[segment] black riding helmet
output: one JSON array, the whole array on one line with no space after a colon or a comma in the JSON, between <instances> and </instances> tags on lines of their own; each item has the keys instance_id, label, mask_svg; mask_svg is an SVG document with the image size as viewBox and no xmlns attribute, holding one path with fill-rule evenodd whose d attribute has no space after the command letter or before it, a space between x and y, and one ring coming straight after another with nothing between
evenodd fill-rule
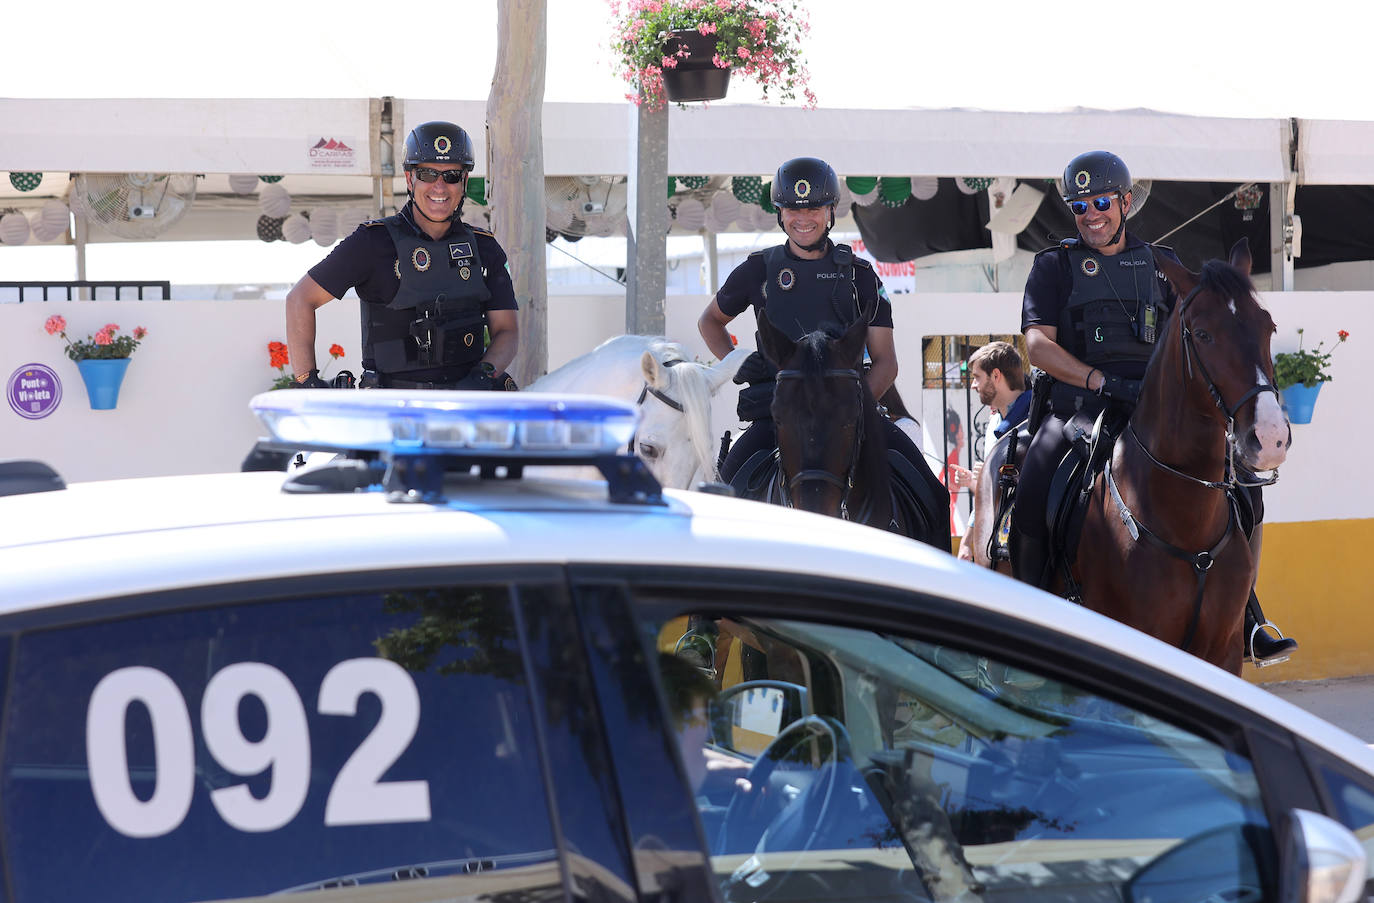
<instances>
[{"instance_id":1,"label":"black riding helmet","mask_svg":"<svg viewBox=\"0 0 1374 903\"><path fill-rule=\"evenodd\" d=\"M839 199L839 181L835 170L822 159L811 157L799 157L787 161L779 167L772 182L771 201L778 210L777 217L778 225L782 226L781 208L799 209L823 207L830 207L829 224L818 242L804 248L809 251L819 250L824 247L835 221L834 208Z\"/></svg>"},{"instance_id":2,"label":"black riding helmet","mask_svg":"<svg viewBox=\"0 0 1374 903\"><path fill-rule=\"evenodd\" d=\"M411 171L418 165L434 163L451 163L460 165L465 174L475 167L475 156L472 141L467 132L456 124L445 121L428 121L413 128L406 138L403 164L406 171ZM460 195L458 206L448 220L452 221L460 217L465 196ZM414 199L413 191L409 191L410 200Z\"/></svg>"}]
</instances>

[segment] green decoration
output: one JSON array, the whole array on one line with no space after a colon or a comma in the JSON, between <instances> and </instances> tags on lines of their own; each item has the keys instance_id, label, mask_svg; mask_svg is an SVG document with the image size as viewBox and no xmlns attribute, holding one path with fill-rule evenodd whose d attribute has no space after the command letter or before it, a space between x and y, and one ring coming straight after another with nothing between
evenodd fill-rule
<instances>
[{"instance_id":1,"label":"green decoration","mask_svg":"<svg viewBox=\"0 0 1374 903\"><path fill-rule=\"evenodd\" d=\"M745 204L759 204L762 192L762 178L755 176L737 176L732 179L732 191L736 199Z\"/></svg>"},{"instance_id":2,"label":"green decoration","mask_svg":"<svg viewBox=\"0 0 1374 903\"><path fill-rule=\"evenodd\" d=\"M683 176L678 178L679 183L689 190L699 190L706 187L709 181L709 177L703 176Z\"/></svg>"},{"instance_id":3,"label":"green decoration","mask_svg":"<svg viewBox=\"0 0 1374 903\"><path fill-rule=\"evenodd\" d=\"M764 211L771 214L776 213L776 209L771 200L771 182L763 184L760 193L759 204Z\"/></svg>"},{"instance_id":4,"label":"green decoration","mask_svg":"<svg viewBox=\"0 0 1374 903\"><path fill-rule=\"evenodd\" d=\"M670 198L677 193L678 187L676 176L667 176L667 196Z\"/></svg>"},{"instance_id":5,"label":"green decoration","mask_svg":"<svg viewBox=\"0 0 1374 903\"><path fill-rule=\"evenodd\" d=\"M465 193L470 198L475 202L482 205L486 205L485 177L469 176Z\"/></svg>"},{"instance_id":6,"label":"green decoration","mask_svg":"<svg viewBox=\"0 0 1374 903\"><path fill-rule=\"evenodd\" d=\"M875 177L868 177L850 176L845 179L846 185L852 194L857 195L869 195L878 185L879 180Z\"/></svg>"},{"instance_id":7,"label":"green decoration","mask_svg":"<svg viewBox=\"0 0 1374 903\"><path fill-rule=\"evenodd\" d=\"M259 175L258 177L260 181L269 184L279 182L284 178L280 175Z\"/></svg>"},{"instance_id":8,"label":"green decoration","mask_svg":"<svg viewBox=\"0 0 1374 903\"><path fill-rule=\"evenodd\" d=\"M911 196L911 177L882 177L878 182L879 201L885 206L894 208L902 206Z\"/></svg>"},{"instance_id":9,"label":"green decoration","mask_svg":"<svg viewBox=\"0 0 1374 903\"><path fill-rule=\"evenodd\" d=\"M9 179L13 187L17 190L23 192L27 192L35 190L40 184L42 180L42 173L30 172L10 172Z\"/></svg>"},{"instance_id":10,"label":"green decoration","mask_svg":"<svg viewBox=\"0 0 1374 903\"><path fill-rule=\"evenodd\" d=\"M988 177L962 177L963 184L969 189L975 192L988 190L993 183L993 179Z\"/></svg>"}]
</instances>

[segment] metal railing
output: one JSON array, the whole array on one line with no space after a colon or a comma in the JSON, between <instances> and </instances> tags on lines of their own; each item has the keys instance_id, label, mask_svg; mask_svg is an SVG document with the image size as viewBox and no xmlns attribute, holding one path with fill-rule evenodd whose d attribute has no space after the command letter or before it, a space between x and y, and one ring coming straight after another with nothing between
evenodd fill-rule
<instances>
[{"instance_id":1,"label":"metal railing","mask_svg":"<svg viewBox=\"0 0 1374 903\"><path fill-rule=\"evenodd\" d=\"M63 299L68 300L110 300L101 296L102 290L112 293L113 300L125 300L126 293L133 293L136 300L171 300L171 287L169 281L108 281L74 280L65 281L0 282L0 303L14 301ZM151 293L154 289L161 294L159 298L145 298L145 291ZM32 298L33 294L40 294L40 298ZM17 298L11 296L13 292Z\"/></svg>"}]
</instances>

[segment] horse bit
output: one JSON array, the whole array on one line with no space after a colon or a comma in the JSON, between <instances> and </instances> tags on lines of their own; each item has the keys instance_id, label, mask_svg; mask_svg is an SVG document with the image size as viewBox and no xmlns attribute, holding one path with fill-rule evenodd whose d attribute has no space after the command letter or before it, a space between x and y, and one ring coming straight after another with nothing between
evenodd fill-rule
<instances>
[{"instance_id":1,"label":"horse bit","mask_svg":"<svg viewBox=\"0 0 1374 903\"><path fill-rule=\"evenodd\" d=\"M853 485L864 434L863 386L861 373L856 369L827 369L819 372L820 378L838 378L854 380L859 401L859 414L856 424L854 441L847 471L843 479L827 470L816 468L803 470L787 479L787 490L791 491L804 482L819 481L828 482L841 490L840 517L849 519L848 499ZM806 375L802 370L778 370L775 377L776 381L804 379ZM784 498L790 503L790 495L784 493Z\"/></svg>"}]
</instances>

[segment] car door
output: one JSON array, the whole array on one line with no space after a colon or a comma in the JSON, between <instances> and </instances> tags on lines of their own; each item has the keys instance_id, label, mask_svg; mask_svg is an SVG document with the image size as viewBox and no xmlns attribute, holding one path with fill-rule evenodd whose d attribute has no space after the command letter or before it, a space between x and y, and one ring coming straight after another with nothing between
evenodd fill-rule
<instances>
[{"instance_id":1,"label":"car door","mask_svg":"<svg viewBox=\"0 0 1374 903\"><path fill-rule=\"evenodd\" d=\"M561 568L522 567L374 573L206 587L148 596L107 599L0 619L0 656L7 666L3 726L3 853L5 900L201 901L262 899L284 891L364 892L373 900L437 901L509 895L525 899L628 898L633 892L602 728L579 646L566 640L577 632Z\"/></svg>"},{"instance_id":2,"label":"car door","mask_svg":"<svg viewBox=\"0 0 1374 903\"><path fill-rule=\"evenodd\" d=\"M1323 809L1291 735L1234 705L1078 638L1035 627L953 600L841 580L800 579L774 573L628 570L575 580L575 595L624 596L638 621L644 665L657 681L664 718L677 735L679 754L717 890L723 899L1124 899L1152 865L1204 861L1195 889L1236 899L1263 899L1276 893L1276 815L1294 806Z\"/></svg>"}]
</instances>

